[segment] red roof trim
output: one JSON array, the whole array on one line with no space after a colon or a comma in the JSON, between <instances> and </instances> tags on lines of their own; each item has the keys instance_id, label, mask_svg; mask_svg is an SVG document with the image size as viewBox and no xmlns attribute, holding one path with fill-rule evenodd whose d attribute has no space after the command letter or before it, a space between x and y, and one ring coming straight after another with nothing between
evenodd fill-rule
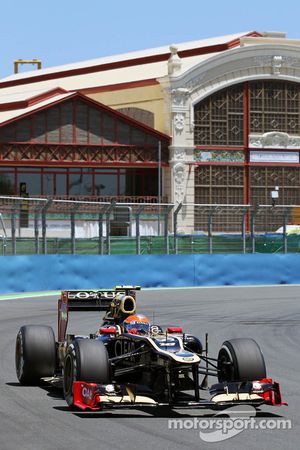
<instances>
[{"instance_id":1,"label":"red roof trim","mask_svg":"<svg viewBox=\"0 0 300 450\"><path fill-rule=\"evenodd\" d=\"M48 161L26 160L1 160L1 167L6 166L16 166L20 167L29 165L33 167L53 167L57 166L61 168L71 168L82 167L87 168L91 167L96 168L119 168L157 168L159 164L158 162L135 162L129 163L125 162L103 163L96 162L76 161L69 162L67 161ZM163 162L160 163L162 167L169 167L169 163Z\"/></svg>"},{"instance_id":2,"label":"red roof trim","mask_svg":"<svg viewBox=\"0 0 300 450\"><path fill-rule=\"evenodd\" d=\"M62 99L54 100L50 103L49 104L38 107L32 111L26 112L18 116L8 120L1 123L0 126L1 127L5 126L16 121L18 121L37 112L44 110L50 107L60 103L64 101L69 100L75 97L77 93L72 93L67 97Z\"/></svg>"},{"instance_id":3,"label":"red roof trim","mask_svg":"<svg viewBox=\"0 0 300 450\"><path fill-rule=\"evenodd\" d=\"M28 102L28 106L31 106L42 101L60 94L64 94L68 92L68 91L60 87L56 87L56 88L44 92L32 97L27 100Z\"/></svg>"},{"instance_id":4,"label":"red roof trim","mask_svg":"<svg viewBox=\"0 0 300 450\"><path fill-rule=\"evenodd\" d=\"M188 57L207 54L221 52L237 46L240 44L240 38L237 38L233 40L226 43L209 46L181 51L178 52L179 57L183 58ZM251 32L241 37L260 37L263 35L262 34L255 32Z\"/></svg>"},{"instance_id":5,"label":"red roof trim","mask_svg":"<svg viewBox=\"0 0 300 450\"><path fill-rule=\"evenodd\" d=\"M129 117L124 114L109 107L95 100L90 98L79 92L75 92L64 98L57 100L53 99L53 102L42 106L32 111L24 113L17 117L8 120L0 124L0 128L8 124L22 119L39 111L47 109L55 105L75 98L79 98L87 103L91 104L96 108L104 110L109 114L119 118L132 126L138 127L139 129L143 129L144 132L151 134L162 140L170 142L170 136L156 130Z\"/></svg>"},{"instance_id":6,"label":"red roof trim","mask_svg":"<svg viewBox=\"0 0 300 450\"><path fill-rule=\"evenodd\" d=\"M9 102L4 104L0 104L0 111L7 111L11 110L20 109L28 107L28 102L27 100L23 100L21 101L13 102Z\"/></svg>"},{"instance_id":7,"label":"red roof trim","mask_svg":"<svg viewBox=\"0 0 300 450\"><path fill-rule=\"evenodd\" d=\"M109 144L86 144L70 142L71 143L57 142L50 142L28 141L10 141L8 142L1 142L0 148L2 144L17 145L22 145L22 146L26 145L34 147L37 146L45 145L48 147L72 147L77 148L75 147L81 146L93 148L97 148L102 147L106 148L110 147L122 150L123 149L134 149L138 146L135 144L121 144L117 143ZM141 144L142 147L147 149L153 147L149 144Z\"/></svg>"},{"instance_id":8,"label":"red roof trim","mask_svg":"<svg viewBox=\"0 0 300 450\"><path fill-rule=\"evenodd\" d=\"M264 34L255 31L251 32L229 42L228 43L228 49L235 47L240 44L240 38L243 37L263 37L263 35Z\"/></svg>"},{"instance_id":9,"label":"red roof trim","mask_svg":"<svg viewBox=\"0 0 300 450\"><path fill-rule=\"evenodd\" d=\"M84 94L88 94L104 92L109 92L113 91L129 89L132 88L150 86L155 85L159 85L159 82L155 79L148 79L144 80L135 81L131 82L121 83L111 85L99 86L81 89L79 88L75 90L78 91Z\"/></svg>"},{"instance_id":10,"label":"red roof trim","mask_svg":"<svg viewBox=\"0 0 300 450\"><path fill-rule=\"evenodd\" d=\"M76 69L63 70L59 72L47 73L30 77L0 82L0 88L26 84L35 83L47 80L80 75L97 72L122 68L127 67L146 64L168 60L170 56L170 51L162 54L145 56L144 57L134 58L122 61L117 61L109 63L101 64L89 67L83 67ZM203 47L187 50L179 51L178 55L183 58L193 56L206 54L224 51L236 46L239 45L240 38L238 38L223 44ZM240 37L258 37L263 35L255 31L254 31L246 34Z\"/></svg>"},{"instance_id":11,"label":"red roof trim","mask_svg":"<svg viewBox=\"0 0 300 450\"><path fill-rule=\"evenodd\" d=\"M0 111L5 111L25 108L60 94L66 93L68 92L64 89L59 87L52 89L39 94L32 97L26 98L28 99L13 102L9 102L0 104Z\"/></svg>"}]
</instances>

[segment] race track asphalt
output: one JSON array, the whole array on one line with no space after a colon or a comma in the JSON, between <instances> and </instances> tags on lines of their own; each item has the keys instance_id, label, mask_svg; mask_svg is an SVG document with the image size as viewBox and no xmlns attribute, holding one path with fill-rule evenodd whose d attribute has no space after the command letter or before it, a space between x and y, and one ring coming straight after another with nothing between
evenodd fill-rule
<instances>
[{"instance_id":1,"label":"race track asphalt","mask_svg":"<svg viewBox=\"0 0 300 450\"><path fill-rule=\"evenodd\" d=\"M168 429L168 419L173 418L191 419L195 418L207 420L216 413L210 410L190 410L176 411L153 409L149 411L122 410L105 413L86 413L68 410L59 390L48 387L22 387L17 382L14 365L15 335L22 324L50 324L56 332L57 316L57 295L42 297L0 301L0 450L107 449L121 450L150 449L171 450L214 449L286 449L300 449L300 410L299 406L300 360L299 352L300 332L299 286L278 286L274 287L230 287L164 290L146 290L139 293L138 302L139 310L162 325L182 325L185 331L199 335L203 340L205 332L209 332L209 348L211 356L215 356L224 340L237 337L254 337L260 345L266 360L268 375L280 382L283 396L290 405L278 408L262 407L255 421L270 420L273 428L276 419L291 419L291 430L245 430L234 437L215 443L208 443L199 437L199 429L181 430ZM96 331L100 318L94 313L73 313L70 324L70 330L79 333Z\"/></svg>"}]
</instances>

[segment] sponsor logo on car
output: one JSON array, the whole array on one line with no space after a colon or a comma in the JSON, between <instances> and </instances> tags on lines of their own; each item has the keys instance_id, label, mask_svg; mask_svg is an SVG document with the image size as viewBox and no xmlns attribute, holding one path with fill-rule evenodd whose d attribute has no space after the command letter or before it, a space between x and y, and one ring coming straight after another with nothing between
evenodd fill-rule
<instances>
[{"instance_id":1,"label":"sponsor logo on car","mask_svg":"<svg viewBox=\"0 0 300 450\"><path fill-rule=\"evenodd\" d=\"M68 291L68 298L71 300L84 300L99 299L103 298L108 299L113 299L118 295L124 295L127 293L124 291L113 292L107 291L79 291L81 292L76 291L72 292L73 291Z\"/></svg>"},{"instance_id":2,"label":"sponsor logo on car","mask_svg":"<svg viewBox=\"0 0 300 450\"><path fill-rule=\"evenodd\" d=\"M84 386L83 385L82 392L82 397L86 399L91 400L93 395L92 389L88 388Z\"/></svg>"}]
</instances>

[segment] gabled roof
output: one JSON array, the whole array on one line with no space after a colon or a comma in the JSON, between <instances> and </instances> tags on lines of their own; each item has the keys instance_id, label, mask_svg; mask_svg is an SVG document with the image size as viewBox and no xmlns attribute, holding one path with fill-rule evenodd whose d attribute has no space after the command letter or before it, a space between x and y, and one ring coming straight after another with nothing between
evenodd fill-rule
<instances>
[{"instance_id":1,"label":"gabled roof","mask_svg":"<svg viewBox=\"0 0 300 450\"><path fill-rule=\"evenodd\" d=\"M25 92L23 91L13 93L0 96L0 111L5 111L26 108L34 104L38 103L42 101L56 96L59 94L64 94L68 92L60 87L59 87L46 91L43 89L32 91Z\"/></svg>"},{"instance_id":2,"label":"gabled roof","mask_svg":"<svg viewBox=\"0 0 300 450\"><path fill-rule=\"evenodd\" d=\"M18 107L15 109L8 108L8 110L0 110L0 127L14 121L22 118L27 116L32 113L46 108L73 96L75 94L67 92L63 94L58 94L35 103L32 105L26 105L26 101L24 107ZM4 108L6 104L2 104L2 108ZM0 101L1 103L1 96Z\"/></svg>"},{"instance_id":3,"label":"gabled roof","mask_svg":"<svg viewBox=\"0 0 300 450\"><path fill-rule=\"evenodd\" d=\"M50 91L40 92L37 96L32 97L33 92L25 94L23 101L25 106L12 109L4 110L5 105L12 105L12 102L4 104L4 100L9 98L9 96L0 97L0 105L2 104L2 110L0 110L0 127L4 126L28 116L36 112L44 110L50 107L68 100L75 99L79 99L89 104L95 108L98 108L132 126L141 129L145 132L151 134L159 139L166 141L170 140L169 136L156 130L121 113L97 101L90 98L79 92L67 92L58 87ZM30 104L33 98L34 100L33 104Z\"/></svg>"},{"instance_id":4,"label":"gabled roof","mask_svg":"<svg viewBox=\"0 0 300 450\"><path fill-rule=\"evenodd\" d=\"M0 88L6 88L19 85L23 85L60 79L68 77L75 77L74 83L77 82L77 86L73 84L73 89L78 90L84 88L88 88L96 85L93 77L88 78L84 81L78 79L79 76L96 73L109 72L108 77L98 80L98 85L112 84L116 82L116 78L121 82L135 81L144 79L159 78L167 75L167 67L166 62L170 56L170 50L169 45L157 48L106 57L34 71L25 72L7 77L0 80ZM178 55L183 59L209 55L226 50L239 45L240 38L246 36L254 37L263 35L254 31L241 33L183 43L175 44L178 49ZM134 70L128 70L128 74L123 73L125 68ZM138 69L142 65L147 65L147 68ZM113 78L113 82L108 82ZM112 71L114 74L112 78Z\"/></svg>"}]
</instances>

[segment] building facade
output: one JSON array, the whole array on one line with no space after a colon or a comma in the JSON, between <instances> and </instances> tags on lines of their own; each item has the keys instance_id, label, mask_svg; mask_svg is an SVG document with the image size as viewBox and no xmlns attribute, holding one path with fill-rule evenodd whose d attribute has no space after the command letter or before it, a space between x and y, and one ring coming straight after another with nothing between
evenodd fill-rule
<instances>
[{"instance_id":1,"label":"building facade","mask_svg":"<svg viewBox=\"0 0 300 450\"><path fill-rule=\"evenodd\" d=\"M119 201L157 201L158 193L158 157L161 167L165 167L168 162L169 137L153 129L131 119L127 116L102 105L79 93L70 93L55 89L42 95L38 100L34 97L23 99L21 109L17 102L11 102L11 118L4 123L0 130L0 187L2 195L16 195L25 194L30 197L48 197L105 201L115 199ZM160 144L160 156L157 152Z\"/></svg>"},{"instance_id":2,"label":"building facade","mask_svg":"<svg viewBox=\"0 0 300 450\"><path fill-rule=\"evenodd\" d=\"M173 166L173 176L175 183L174 198L178 201L184 201L188 204L235 204L268 205L272 202L271 193L275 188L279 191L278 205L300 205L300 176L299 153L300 148L299 99L300 77L299 41L289 41L282 37L271 36L269 37L244 37L240 39L240 46L217 55L182 74L178 58L176 69L170 78L170 98L173 130L172 134L171 159ZM195 217L194 230L200 229ZM179 179L175 177L179 170L183 171Z\"/></svg>"},{"instance_id":3,"label":"building facade","mask_svg":"<svg viewBox=\"0 0 300 450\"><path fill-rule=\"evenodd\" d=\"M200 226L192 212L194 204L266 205L271 203L271 191L278 187L278 204L300 205L300 41L287 39L283 33L266 33L251 32L175 45L67 66L16 75L0 80L0 194L17 195L25 182L28 195L35 195L92 198L105 200L114 198L120 201L165 201L176 204L185 204L179 216L179 229L183 231L199 230ZM157 180L161 172L161 183Z\"/></svg>"}]
</instances>

